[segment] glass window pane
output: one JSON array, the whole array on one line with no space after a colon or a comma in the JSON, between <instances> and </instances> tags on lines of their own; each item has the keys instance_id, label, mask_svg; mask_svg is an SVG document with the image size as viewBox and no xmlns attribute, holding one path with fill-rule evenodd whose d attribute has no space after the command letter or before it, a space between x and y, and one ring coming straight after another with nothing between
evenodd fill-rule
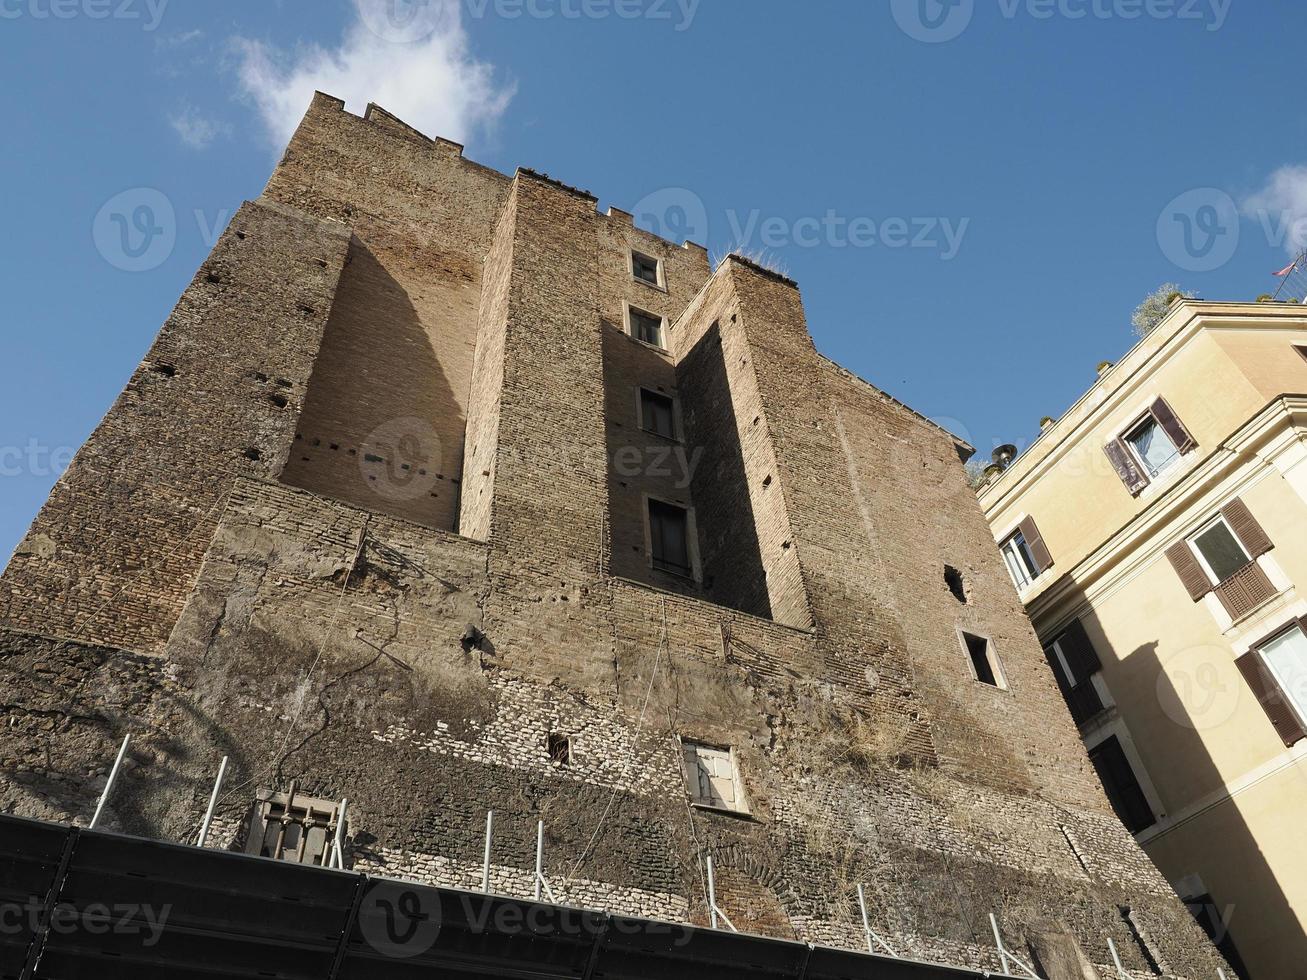
<instances>
[{"instance_id":1,"label":"glass window pane","mask_svg":"<svg viewBox=\"0 0 1307 980\"><path fill-rule=\"evenodd\" d=\"M645 430L670 438L674 438L673 415L673 404L670 398L642 389L641 393L642 411L642 425Z\"/></svg>"},{"instance_id":2,"label":"glass window pane","mask_svg":"<svg viewBox=\"0 0 1307 980\"><path fill-rule=\"evenodd\" d=\"M657 501L650 500L649 505L650 533L653 560L656 566L687 574L690 570L687 536L687 515L684 509Z\"/></svg>"},{"instance_id":3,"label":"glass window pane","mask_svg":"<svg viewBox=\"0 0 1307 980\"><path fill-rule=\"evenodd\" d=\"M1300 717L1307 719L1307 637L1301 629L1294 629L1263 647L1261 651L1265 661L1283 692L1298 712Z\"/></svg>"},{"instance_id":4,"label":"glass window pane","mask_svg":"<svg viewBox=\"0 0 1307 980\"><path fill-rule=\"evenodd\" d=\"M655 346L662 347L662 325L660 319L632 309L630 315L632 333L637 339Z\"/></svg>"},{"instance_id":5,"label":"glass window pane","mask_svg":"<svg viewBox=\"0 0 1307 980\"><path fill-rule=\"evenodd\" d=\"M1127 436L1127 440L1135 450L1152 476L1156 476L1179 456L1178 450L1167 435L1155 421L1150 419Z\"/></svg>"},{"instance_id":6,"label":"glass window pane","mask_svg":"<svg viewBox=\"0 0 1307 980\"><path fill-rule=\"evenodd\" d=\"M1223 582L1247 565L1250 559L1223 519L1193 539L1195 544L1215 576L1218 583Z\"/></svg>"}]
</instances>

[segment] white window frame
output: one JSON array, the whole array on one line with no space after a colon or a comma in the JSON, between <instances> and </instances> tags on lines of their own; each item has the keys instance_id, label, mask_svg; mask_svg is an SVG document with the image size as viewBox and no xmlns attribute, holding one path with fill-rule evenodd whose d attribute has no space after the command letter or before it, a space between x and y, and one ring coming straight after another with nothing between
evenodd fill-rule
<instances>
[{"instance_id":1,"label":"white window frame","mask_svg":"<svg viewBox=\"0 0 1307 980\"><path fill-rule=\"evenodd\" d=\"M1001 539L999 548L1014 584L1019 592L1026 590L1038 579L1041 573L1036 572L1033 557L1028 553L1029 547L1019 527ZM1022 538L1023 550L1015 546L1015 540L1018 536Z\"/></svg>"},{"instance_id":2,"label":"white window frame","mask_svg":"<svg viewBox=\"0 0 1307 980\"><path fill-rule=\"evenodd\" d=\"M628 301L624 301L624 328L627 335L632 339L646 347L666 354L669 349L666 345L668 341L668 319L642 307L636 306ZM659 335L661 345L653 344L638 338L634 332L632 318L632 312L660 320Z\"/></svg>"},{"instance_id":3,"label":"white window frame","mask_svg":"<svg viewBox=\"0 0 1307 980\"><path fill-rule=\"evenodd\" d=\"M992 637L958 627L956 631L966 662L968 670L975 682L1003 691L1011 691L1002 661ZM986 658L995 679L995 684L989 685L981 680L975 668L970 648L967 641L969 635L985 642L986 646Z\"/></svg>"},{"instance_id":4,"label":"white window frame","mask_svg":"<svg viewBox=\"0 0 1307 980\"><path fill-rule=\"evenodd\" d=\"M1307 633L1298 622L1291 622L1259 645L1251 648L1251 652L1258 658L1262 666L1274 680L1289 707L1297 716L1300 724L1307 728L1307 704L1299 705L1292 692L1291 687L1280 674L1272 662L1265 654L1265 648L1274 642L1296 631L1303 634L1307 639Z\"/></svg>"},{"instance_id":5,"label":"white window frame","mask_svg":"<svg viewBox=\"0 0 1307 980\"><path fill-rule=\"evenodd\" d=\"M734 746L716 744L708 741L677 736L683 775L692 806L717 812L747 816L752 814L741 776L738 757ZM726 756L731 766L732 783L735 791L736 807L731 807L704 800L699 790L700 773L696 770L692 775L687 768L687 748L693 748L696 752L696 767L698 749Z\"/></svg>"},{"instance_id":6,"label":"white window frame","mask_svg":"<svg viewBox=\"0 0 1307 980\"><path fill-rule=\"evenodd\" d=\"M665 275L665 260L638 249L631 248L628 268L632 279L652 288L665 292L667 291ZM635 262L637 257L655 265L657 281L651 282L635 274Z\"/></svg>"},{"instance_id":7,"label":"white window frame","mask_svg":"<svg viewBox=\"0 0 1307 980\"><path fill-rule=\"evenodd\" d=\"M699 551L695 508L679 501L666 498L655 494L642 493L642 508L644 528L645 549L648 565L651 571L673 576L684 581L688 577L683 574L655 566L652 544L652 535L649 502L654 501L683 510L686 514L687 551L691 565L689 579L697 583L702 583L702 571Z\"/></svg>"},{"instance_id":8,"label":"white window frame","mask_svg":"<svg viewBox=\"0 0 1307 980\"><path fill-rule=\"evenodd\" d=\"M1184 456L1156 417L1150 407L1144 412L1121 433L1120 440L1150 484L1160 480L1180 463ZM1130 438L1132 434L1137 433L1144 425L1149 423L1171 444L1175 454L1163 467L1155 471L1138 450Z\"/></svg>"},{"instance_id":9,"label":"white window frame","mask_svg":"<svg viewBox=\"0 0 1307 980\"><path fill-rule=\"evenodd\" d=\"M680 401L679 397L646 385L636 385L636 410L638 426L642 432L662 438L669 438L677 442L684 442L683 438ZM673 432L671 436L665 436L647 427L644 412L644 405L643 392L647 392L658 397L670 399L672 406L672 424Z\"/></svg>"},{"instance_id":10,"label":"white window frame","mask_svg":"<svg viewBox=\"0 0 1307 980\"><path fill-rule=\"evenodd\" d=\"M1204 524L1193 534L1186 539L1186 543L1210 581L1215 586L1219 586L1223 583L1216 575L1197 543L1198 538L1219 524L1224 524L1235 542L1250 564L1253 560L1244 544L1223 514L1219 513L1215 517Z\"/></svg>"}]
</instances>

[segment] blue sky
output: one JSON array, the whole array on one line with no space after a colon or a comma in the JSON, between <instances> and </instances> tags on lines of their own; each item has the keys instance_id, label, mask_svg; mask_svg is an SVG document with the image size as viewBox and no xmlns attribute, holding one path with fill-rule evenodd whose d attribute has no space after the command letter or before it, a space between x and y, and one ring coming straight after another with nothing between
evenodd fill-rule
<instances>
[{"instance_id":1,"label":"blue sky","mask_svg":"<svg viewBox=\"0 0 1307 980\"><path fill-rule=\"evenodd\" d=\"M1307 37L1307 7L1288 0L805 0L427 0L224 0L0 0L0 84L4 85L6 149L0 156L6 235L0 236L6 381L0 388L0 553L11 552L66 461L111 404L234 208L259 193L313 84L322 84L359 112L369 96L425 131L466 142L468 156L510 173L519 164L545 171L674 231L688 229L717 255L742 244L799 280L819 349L989 451L996 442L1029 443L1043 414L1059 415L1094 378L1095 365L1132 345L1130 313L1147 291L1172 280L1208 299L1251 299L1272 288L1307 215L1307 152L1295 38ZM145 199L167 227L158 247L136 258L122 251L112 217Z\"/></svg>"}]
</instances>

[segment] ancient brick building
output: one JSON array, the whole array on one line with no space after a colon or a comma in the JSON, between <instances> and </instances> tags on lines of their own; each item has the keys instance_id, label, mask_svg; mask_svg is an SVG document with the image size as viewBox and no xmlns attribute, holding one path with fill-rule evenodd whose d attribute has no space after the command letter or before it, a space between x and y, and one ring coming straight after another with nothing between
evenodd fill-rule
<instances>
[{"instance_id":1,"label":"ancient brick building","mask_svg":"<svg viewBox=\"0 0 1307 980\"><path fill-rule=\"evenodd\" d=\"M560 901L679 921L706 921L704 857L716 857L718 903L740 929L855 948L864 944L855 888L864 884L874 929L905 956L997 970L989 913L997 913L1007 945L1062 979L1110 965L1110 937L1132 974L1214 979L1220 959L1107 804L962 470L968 446L816 352L795 283L734 256L712 269L704 248L661 241L588 194L526 169L507 177L463 158L461 146L423 136L375 106L361 119L319 94L260 199L242 206L115 404L51 495L0 582L6 720L0 745L0 810L83 822L92 811L123 733L135 746L107 811L107 826L146 836L193 841L219 758L231 757L213 845L257 848L274 792L327 801L348 797L348 863L451 886L479 886L486 810L496 811L492 885L506 894L531 894L537 819L546 823L547 872Z\"/></svg>"}]
</instances>

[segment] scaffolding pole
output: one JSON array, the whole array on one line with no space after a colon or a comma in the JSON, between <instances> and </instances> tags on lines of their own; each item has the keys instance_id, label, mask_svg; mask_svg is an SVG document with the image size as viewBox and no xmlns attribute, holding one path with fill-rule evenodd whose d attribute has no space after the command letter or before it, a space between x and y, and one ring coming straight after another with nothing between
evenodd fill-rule
<instances>
[{"instance_id":1,"label":"scaffolding pole","mask_svg":"<svg viewBox=\"0 0 1307 980\"><path fill-rule=\"evenodd\" d=\"M1003 943L996 916L990 912L989 917L996 945L999 952L1004 976L1015 976L1010 971L1010 964L1014 964L1033 980L1040 980L1039 976L1033 969L1014 954L1007 950Z\"/></svg>"},{"instance_id":2,"label":"scaffolding pole","mask_svg":"<svg viewBox=\"0 0 1307 980\"><path fill-rule=\"evenodd\" d=\"M537 827L537 845L534 888L534 900L540 902L542 889L549 900L551 904L558 904L554 894L544 874L543 850L544 846L544 822L540 820Z\"/></svg>"},{"instance_id":3,"label":"scaffolding pole","mask_svg":"<svg viewBox=\"0 0 1307 980\"><path fill-rule=\"evenodd\" d=\"M879 944L889 955L898 958L897 952L882 938L872 930L866 904L863 885L857 884L857 893L864 931L866 938L869 954L876 955L875 944Z\"/></svg>"},{"instance_id":4,"label":"scaffolding pole","mask_svg":"<svg viewBox=\"0 0 1307 980\"><path fill-rule=\"evenodd\" d=\"M1127 974L1120 958L1119 953L1115 944L1111 937L1107 937L1107 942L1118 976L1122 980L1130 980Z\"/></svg>"},{"instance_id":5,"label":"scaffolding pole","mask_svg":"<svg viewBox=\"0 0 1307 980\"><path fill-rule=\"evenodd\" d=\"M87 829L94 830L98 824L104 808L110 796L121 766L130 743L131 735L127 734L124 738L93 816Z\"/></svg>"},{"instance_id":6,"label":"scaffolding pole","mask_svg":"<svg viewBox=\"0 0 1307 980\"><path fill-rule=\"evenodd\" d=\"M208 835L215 812L228 764L228 757L224 756L221 761L206 813L204 817L197 842L197 846L203 848L206 844Z\"/></svg>"},{"instance_id":7,"label":"scaffolding pole","mask_svg":"<svg viewBox=\"0 0 1307 980\"><path fill-rule=\"evenodd\" d=\"M731 932L738 932L725 912L720 909L716 902L714 866L712 856L707 856L707 869L709 908L711 920L711 927L715 930L719 928L718 920L724 921Z\"/></svg>"},{"instance_id":8,"label":"scaffolding pole","mask_svg":"<svg viewBox=\"0 0 1307 980\"><path fill-rule=\"evenodd\" d=\"M490 894L490 870L494 812L492 810L487 812L485 845L484 850L482 884L482 893Z\"/></svg>"},{"instance_id":9,"label":"scaffolding pole","mask_svg":"<svg viewBox=\"0 0 1307 980\"><path fill-rule=\"evenodd\" d=\"M343 851L344 832L346 824L346 815L349 802L347 798L343 798L338 810L336 831L334 839L330 865L328 866L344 870Z\"/></svg>"}]
</instances>

